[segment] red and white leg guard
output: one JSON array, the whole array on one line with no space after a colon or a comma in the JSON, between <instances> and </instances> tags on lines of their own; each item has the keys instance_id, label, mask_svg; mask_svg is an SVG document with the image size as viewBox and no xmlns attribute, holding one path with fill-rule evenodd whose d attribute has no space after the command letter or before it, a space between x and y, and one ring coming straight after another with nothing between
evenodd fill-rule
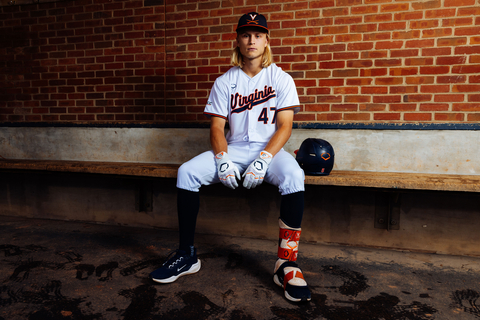
<instances>
[{"instance_id":1,"label":"red and white leg guard","mask_svg":"<svg viewBox=\"0 0 480 320\"><path fill-rule=\"evenodd\" d=\"M311 300L311 294L301 270L295 262L297 259L299 241L301 232L301 228L292 228L288 226L279 218L279 224L280 230L278 252L278 259L275 265L274 274L274 282L278 285L284 288L285 296L288 300L297 302L302 301L307 301Z\"/></svg>"},{"instance_id":2,"label":"red and white leg guard","mask_svg":"<svg viewBox=\"0 0 480 320\"><path fill-rule=\"evenodd\" d=\"M279 259L291 261L296 261L297 259L299 241L301 233L301 228L291 228L286 225L280 218L279 223L280 230L279 234L278 257Z\"/></svg>"}]
</instances>

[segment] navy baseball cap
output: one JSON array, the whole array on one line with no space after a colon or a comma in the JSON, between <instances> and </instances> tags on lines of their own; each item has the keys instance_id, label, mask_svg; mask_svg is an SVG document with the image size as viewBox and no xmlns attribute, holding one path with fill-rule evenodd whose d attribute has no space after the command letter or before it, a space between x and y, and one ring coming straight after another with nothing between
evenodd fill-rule
<instances>
[{"instance_id":1,"label":"navy baseball cap","mask_svg":"<svg viewBox=\"0 0 480 320\"><path fill-rule=\"evenodd\" d=\"M238 34L248 28L252 28L252 27L262 32L266 33L270 32L269 31L266 18L263 15L256 12L249 12L251 13L244 14L239 20L236 31Z\"/></svg>"}]
</instances>

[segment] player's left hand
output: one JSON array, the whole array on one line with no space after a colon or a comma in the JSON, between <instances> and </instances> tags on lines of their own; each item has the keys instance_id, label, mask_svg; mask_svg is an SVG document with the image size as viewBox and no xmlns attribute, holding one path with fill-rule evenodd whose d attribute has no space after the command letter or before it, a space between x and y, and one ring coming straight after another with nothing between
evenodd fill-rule
<instances>
[{"instance_id":1,"label":"player's left hand","mask_svg":"<svg viewBox=\"0 0 480 320\"><path fill-rule=\"evenodd\" d=\"M262 183L263 181L269 165L273 157L270 153L264 150L260 152L259 156L251 163L243 175L244 179L243 186L248 189L254 188Z\"/></svg>"}]
</instances>

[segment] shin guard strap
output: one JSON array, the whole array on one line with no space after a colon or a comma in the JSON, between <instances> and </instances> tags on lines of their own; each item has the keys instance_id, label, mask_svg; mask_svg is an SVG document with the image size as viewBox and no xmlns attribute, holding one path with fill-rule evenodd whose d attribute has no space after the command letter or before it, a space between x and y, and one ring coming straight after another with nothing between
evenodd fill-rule
<instances>
[{"instance_id":1,"label":"shin guard strap","mask_svg":"<svg viewBox=\"0 0 480 320\"><path fill-rule=\"evenodd\" d=\"M280 228L279 238L282 239L290 241L299 241L301 233L301 230L296 230L284 228Z\"/></svg>"},{"instance_id":2,"label":"shin guard strap","mask_svg":"<svg viewBox=\"0 0 480 320\"><path fill-rule=\"evenodd\" d=\"M300 278L304 280L305 280L303 275L300 269L297 268L296 270L293 270L287 273L284 278L284 288L286 288L288 282L294 278Z\"/></svg>"},{"instance_id":3,"label":"shin guard strap","mask_svg":"<svg viewBox=\"0 0 480 320\"><path fill-rule=\"evenodd\" d=\"M280 228L279 240L278 253L278 258L292 261L297 261L298 246L301 233L301 230L295 230L283 228Z\"/></svg>"}]
</instances>

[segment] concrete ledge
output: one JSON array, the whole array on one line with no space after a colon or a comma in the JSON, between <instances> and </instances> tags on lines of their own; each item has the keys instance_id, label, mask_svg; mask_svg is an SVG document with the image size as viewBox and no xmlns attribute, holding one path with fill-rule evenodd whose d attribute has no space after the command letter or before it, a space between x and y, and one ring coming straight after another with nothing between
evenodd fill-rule
<instances>
[{"instance_id":1,"label":"concrete ledge","mask_svg":"<svg viewBox=\"0 0 480 320\"><path fill-rule=\"evenodd\" d=\"M166 163L181 164L204 151L211 149L208 128L166 128L162 129L134 128L56 128L0 127L0 159L50 160L148 163ZM293 155L295 150L299 148L305 138L320 138L329 141L335 149L335 161L334 170L345 171L392 172L441 174L480 175L480 169L480 148L475 147L480 139L480 131L452 131L430 130L426 131L404 130L344 130L324 129L320 130L302 129L295 129L284 148L288 152Z\"/></svg>"},{"instance_id":2,"label":"concrete ledge","mask_svg":"<svg viewBox=\"0 0 480 320\"><path fill-rule=\"evenodd\" d=\"M342 186L401 189L447 191L480 192L480 175L415 174L411 173L381 172L351 171L340 171L336 170L327 176L306 176L305 183L312 185ZM54 160L0 160L0 169L7 170L29 170L61 172L88 173L163 178L176 178L179 164L126 163L115 162L58 161Z\"/></svg>"}]
</instances>

